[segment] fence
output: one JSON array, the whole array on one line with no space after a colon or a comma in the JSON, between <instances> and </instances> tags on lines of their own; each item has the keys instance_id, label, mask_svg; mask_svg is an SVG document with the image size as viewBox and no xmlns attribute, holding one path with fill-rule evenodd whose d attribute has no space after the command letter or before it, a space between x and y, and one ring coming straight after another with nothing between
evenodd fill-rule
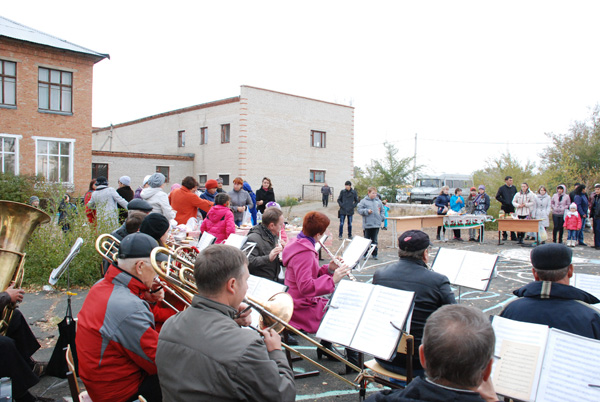
<instances>
[{"instance_id":1,"label":"fence","mask_svg":"<svg viewBox=\"0 0 600 402\"><path fill-rule=\"evenodd\" d=\"M322 201L322 195L321 191L322 185L302 185L302 200L309 201ZM334 187L330 187L330 201L333 201L335 192Z\"/></svg>"}]
</instances>

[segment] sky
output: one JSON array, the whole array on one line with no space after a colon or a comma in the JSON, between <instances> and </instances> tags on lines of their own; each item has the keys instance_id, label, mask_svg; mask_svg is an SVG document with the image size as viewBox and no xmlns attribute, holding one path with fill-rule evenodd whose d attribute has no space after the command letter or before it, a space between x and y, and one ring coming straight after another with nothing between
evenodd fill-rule
<instances>
[{"instance_id":1,"label":"sky","mask_svg":"<svg viewBox=\"0 0 600 402\"><path fill-rule=\"evenodd\" d=\"M104 127L175 109L239 95L242 84L348 105L355 107L355 165L363 167L373 159L383 158L385 140L399 148L399 157L412 157L416 151L417 162L426 174L471 173L506 151L523 163L529 161L539 165L549 141L545 133L565 134L574 122L585 120L600 101L600 23L600 2L594 1L310 1L113 1L16 1L3 3L0 15L98 52L110 54L110 59L99 62L94 69L93 126Z\"/></svg>"}]
</instances>

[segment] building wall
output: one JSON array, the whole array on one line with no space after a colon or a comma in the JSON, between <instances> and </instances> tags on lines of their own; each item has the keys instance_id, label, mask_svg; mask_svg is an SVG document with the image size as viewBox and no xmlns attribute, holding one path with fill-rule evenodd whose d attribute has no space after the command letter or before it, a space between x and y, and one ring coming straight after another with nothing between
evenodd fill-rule
<instances>
[{"instance_id":1,"label":"building wall","mask_svg":"<svg viewBox=\"0 0 600 402\"><path fill-rule=\"evenodd\" d=\"M157 166L169 166L170 177L164 188L165 192L169 192L172 184L176 183L180 183L182 178L189 175L193 168L194 163L193 158L187 158L183 157L178 159L163 157L160 155L142 155L130 154L126 156L108 152L92 152L92 163L104 163L108 164L108 176L109 185L118 189L118 181L120 177L126 175L130 177L131 181L130 187L135 191L142 183L145 176L155 172Z\"/></svg>"},{"instance_id":2,"label":"building wall","mask_svg":"<svg viewBox=\"0 0 600 402\"><path fill-rule=\"evenodd\" d=\"M325 179L329 185L338 188L343 188L343 183L353 177L354 121L354 108L336 104L246 86L242 86L240 105L247 104L247 152L246 178L255 190L259 188L264 175L270 178L277 198L288 196L302 196L302 185L311 185L321 187L321 183L310 183L310 170L326 170ZM319 148L311 146L311 130L326 132L326 148Z\"/></svg>"},{"instance_id":3,"label":"building wall","mask_svg":"<svg viewBox=\"0 0 600 402\"><path fill-rule=\"evenodd\" d=\"M177 181L188 175L206 175L209 180L224 174L229 175L231 185L223 187L227 190L232 189L232 181L237 175L247 180L255 191L260 187L263 176L271 177L277 198L302 195L302 185L310 185L309 174L311 169L326 171L326 181L336 188L342 188L345 181L353 177L353 124L354 108L247 86L241 86L241 96L169 112L113 126L111 135L110 128L95 129L93 135L93 151L136 152L169 155L194 154L194 165L179 177ZM124 174L133 178L132 165L124 163L108 169L111 181ZM326 148L311 147L310 140L311 130L326 131ZM230 124L230 143L221 144L221 124ZM200 130L203 126L208 128L208 143L200 146ZM178 147L178 133L185 129L185 147ZM313 183L318 188L323 184Z\"/></svg>"},{"instance_id":4,"label":"building wall","mask_svg":"<svg viewBox=\"0 0 600 402\"><path fill-rule=\"evenodd\" d=\"M0 59L17 62L17 108L0 108L0 133L7 134L21 135L23 139L19 140L19 174L35 175L36 150L33 136L47 137L63 139L74 139L73 181L75 194L83 194L87 189L91 174L91 157L92 143L91 138L92 116L92 83L94 59L88 56L0 37ZM38 67L46 67L73 72L72 115L67 115L38 112Z\"/></svg>"}]
</instances>

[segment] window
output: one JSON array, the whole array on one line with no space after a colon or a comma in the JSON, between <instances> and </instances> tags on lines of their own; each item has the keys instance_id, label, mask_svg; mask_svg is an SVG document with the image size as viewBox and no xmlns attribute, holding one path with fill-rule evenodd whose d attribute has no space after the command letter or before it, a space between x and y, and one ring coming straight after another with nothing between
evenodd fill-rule
<instances>
[{"instance_id":1,"label":"window","mask_svg":"<svg viewBox=\"0 0 600 402\"><path fill-rule=\"evenodd\" d=\"M229 143L230 141L230 124L225 124L221 125L221 143Z\"/></svg>"},{"instance_id":2,"label":"window","mask_svg":"<svg viewBox=\"0 0 600 402\"><path fill-rule=\"evenodd\" d=\"M313 131L315 130L311 131L311 146L314 147L321 148L325 148L326 146L326 134L325 132L317 131Z\"/></svg>"},{"instance_id":3,"label":"window","mask_svg":"<svg viewBox=\"0 0 600 402\"><path fill-rule=\"evenodd\" d=\"M101 176L105 177L108 181L109 176L108 165L107 163L92 163L92 178L97 178Z\"/></svg>"},{"instance_id":4,"label":"window","mask_svg":"<svg viewBox=\"0 0 600 402\"><path fill-rule=\"evenodd\" d=\"M220 177L223 181L223 185L229 185L229 175L225 175L219 174L219 179Z\"/></svg>"},{"instance_id":5,"label":"window","mask_svg":"<svg viewBox=\"0 0 600 402\"><path fill-rule=\"evenodd\" d=\"M207 140L208 128L206 127L202 127L200 130L200 145L202 145L207 144Z\"/></svg>"},{"instance_id":6,"label":"window","mask_svg":"<svg viewBox=\"0 0 600 402\"><path fill-rule=\"evenodd\" d=\"M36 142L36 174L41 175L50 182L65 183L73 183L73 164L74 146L75 140L69 140L52 138L38 137L32 137Z\"/></svg>"},{"instance_id":7,"label":"window","mask_svg":"<svg viewBox=\"0 0 600 402\"><path fill-rule=\"evenodd\" d=\"M205 185L205 184L207 181L207 175L199 175L199 179L198 181L200 185Z\"/></svg>"},{"instance_id":8,"label":"window","mask_svg":"<svg viewBox=\"0 0 600 402\"><path fill-rule=\"evenodd\" d=\"M39 109L59 112L72 113L72 73L45 68L39 68L38 79L38 105Z\"/></svg>"},{"instance_id":9,"label":"window","mask_svg":"<svg viewBox=\"0 0 600 402\"><path fill-rule=\"evenodd\" d=\"M325 171L321 170L310 170L310 182L313 183L324 183L325 181Z\"/></svg>"},{"instance_id":10,"label":"window","mask_svg":"<svg viewBox=\"0 0 600 402\"><path fill-rule=\"evenodd\" d=\"M0 134L0 173L12 173L16 175L19 173L18 165L19 151L19 140L23 137L21 136L5 134Z\"/></svg>"},{"instance_id":11,"label":"window","mask_svg":"<svg viewBox=\"0 0 600 402\"><path fill-rule=\"evenodd\" d=\"M178 132L178 147L185 147L185 130L181 130L179 131Z\"/></svg>"},{"instance_id":12,"label":"window","mask_svg":"<svg viewBox=\"0 0 600 402\"><path fill-rule=\"evenodd\" d=\"M0 60L0 105L11 106L16 106L16 63L14 62Z\"/></svg>"},{"instance_id":13,"label":"window","mask_svg":"<svg viewBox=\"0 0 600 402\"><path fill-rule=\"evenodd\" d=\"M170 168L169 166L156 166L156 171L157 173L161 173L166 177L165 182L170 182L169 176Z\"/></svg>"}]
</instances>

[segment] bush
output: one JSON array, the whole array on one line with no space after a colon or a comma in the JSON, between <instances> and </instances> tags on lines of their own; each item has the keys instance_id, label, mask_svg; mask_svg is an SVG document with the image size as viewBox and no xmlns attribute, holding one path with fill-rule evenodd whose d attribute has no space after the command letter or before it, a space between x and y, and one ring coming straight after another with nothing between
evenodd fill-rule
<instances>
[{"instance_id":1,"label":"bush","mask_svg":"<svg viewBox=\"0 0 600 402\"><path fill-rule=\"evenodd\" d=\"M281 207L294 206L299 204L299 202L298 198L294 197L288 196L282 200L278 201Z\"/></svg>"}]
</instances>

